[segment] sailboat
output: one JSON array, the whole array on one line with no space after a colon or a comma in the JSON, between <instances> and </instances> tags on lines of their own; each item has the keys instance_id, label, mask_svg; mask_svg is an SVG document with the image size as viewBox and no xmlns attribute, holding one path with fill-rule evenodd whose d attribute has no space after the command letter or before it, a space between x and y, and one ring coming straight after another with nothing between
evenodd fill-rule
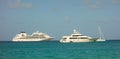
<instances>
[{"instance_id":1,"label":"sailboat","mask_svg":"<svg viewBox=\"0 0 120 59\"><path fill-rule=\"evenodd\" d=\"M102 32L100 27L98 27L99 34L99 38L95 41L106 41Z\"/></svg>"}]
</instances>

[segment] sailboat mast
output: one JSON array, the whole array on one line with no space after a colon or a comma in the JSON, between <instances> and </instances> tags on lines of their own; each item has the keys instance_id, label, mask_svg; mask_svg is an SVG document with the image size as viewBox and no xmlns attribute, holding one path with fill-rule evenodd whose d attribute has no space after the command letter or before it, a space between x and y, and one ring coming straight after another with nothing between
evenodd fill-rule
<instances>
[{"instance_id":1,"label":"sailboat mast","mask_svg":"<svg viewBox=\"0 0 120 59\"><path fill-rule=\"evenodd\" d=\"M104 40L105 39L100 27L101 26L98 27L99 33L100 38L98 39L103 39Z\"/></svg>"},{"instance_id":2,"label":"sailboat mast","mask_svg":"<svg viewBox=\"0 0 120 59\"><path fill-rule=\"evenodd\" d=\"M99 25L98 29L99 33L99 39L102 39L101 34L101 30Z\"/></svg>"}]
</instances>

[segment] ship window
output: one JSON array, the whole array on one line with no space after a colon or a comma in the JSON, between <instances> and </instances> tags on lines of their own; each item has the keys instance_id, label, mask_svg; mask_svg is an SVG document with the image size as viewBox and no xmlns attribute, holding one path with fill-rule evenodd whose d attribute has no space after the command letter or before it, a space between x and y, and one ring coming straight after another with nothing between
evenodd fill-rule
<instances>
[{"instance_id":1,"label":"ship window","mask_svg":"<svg viewBox=\"0 0 120 59\"><path fill-rule=\"evenodd\" d=\"M66 39L68 38L64 38L62 39Z\"/></svg>"},{"instance_id":2,"label":"ship window","mask_svg":"<svg viewBox=\"0 0 120 59\"><path fill-rule=\"evenodd\" d=\"M70 39L78 39L76 38L71 38L73 37L69 38Z\"/></svg>"},{"instance_id":3,"label":"ship window","mask_svg":"<svg viewBox=\"0 0 120 59\"><path fill-rule=\"evenodd\" d=\"M63 41L66 41L66 39L63 39Z\"/></svg>"},{"instance_id":4,"label":"ship window","mask_svg":"<svg viewBox=\"0 0 120 59\"><path fill-rule=\"evenodd\" d=\"M24 36L23 33L22 36Z\"/></svg>"},{"instance_id":5,"label":"ship window","mask_svg":"<svg viewBox=\"0 0 120 59\"><path fill-rule=\"evenodd\" d=\"M75 36L81 36L79 35L72 35Z\"/></svg>"},{"instance_id":6,"label":"ship window","mask_svg":"<svg viewBox=\"0 0 120 59\"><path fill-rule=\"evenodd\" d=\"M75 36L85 36L83 35L72 35Z\"/></svg>"},{"instance_id":7,"label":"ship window","mask_svg":"<svg viewBox=\"0 0 120 59\"><path fill-rule=\"evenodd\" d=\"M81 35L79 36L83 36L85 35Z\"/></svg>"},{"instance_id":8,"label":"ship window","mask_svg":"<svg viewBox=\"0 0 120 59\"><path fill-rule=\"evenodd\" d=\"M44 35L35 34L34 33L33 38L45 38Z\"/></svg>"},{"instance_id":9,"label":"ship window","mask_svg":"<svg viewBox=\"0 0 120 59\"><path fill-rule=\"evenodd\" d=\"M21 31L23 32L20 33L27 33L25 32Z\"/></svg>"},{"instance_id":10,"label":"ship window","mask_svg":"<svg viewBox=\"0 0 120 59\"><path fill-rule=\"evenodd\" d=\"M88 37L81 37L81 39L88 39Z\"/></svg>"}]
</instances>

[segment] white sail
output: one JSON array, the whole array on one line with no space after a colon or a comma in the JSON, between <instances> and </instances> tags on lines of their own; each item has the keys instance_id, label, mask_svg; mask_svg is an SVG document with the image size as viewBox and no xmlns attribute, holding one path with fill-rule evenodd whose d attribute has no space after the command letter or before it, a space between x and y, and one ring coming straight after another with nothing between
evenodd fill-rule
<instances>
[{"instance_id":1,"label":"white sail","mask_svg":"<svg viewBox=\"0 0 120 59\"><path fill-rule=\"evenodd\" d=\"M102 32L100 27L98 27L99 34L99 38L95 41L106 41Z\"/></svg>"}]
</instances>

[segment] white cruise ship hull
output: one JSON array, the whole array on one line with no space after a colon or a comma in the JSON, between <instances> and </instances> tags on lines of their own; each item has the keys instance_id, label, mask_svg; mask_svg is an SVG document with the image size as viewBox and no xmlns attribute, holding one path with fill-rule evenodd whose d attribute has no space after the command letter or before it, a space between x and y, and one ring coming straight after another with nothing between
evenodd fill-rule
<instances>
[{"instance_id":1,"label":"white cruise ship hull","mask_svg":"<svg viewBox=\"0 0 120 59\"><path fill-rule=\"evenodd\" d=\"M48 41L52 39L50 39L14 39L11 41Z\"/></svg>"}]
</instances>

